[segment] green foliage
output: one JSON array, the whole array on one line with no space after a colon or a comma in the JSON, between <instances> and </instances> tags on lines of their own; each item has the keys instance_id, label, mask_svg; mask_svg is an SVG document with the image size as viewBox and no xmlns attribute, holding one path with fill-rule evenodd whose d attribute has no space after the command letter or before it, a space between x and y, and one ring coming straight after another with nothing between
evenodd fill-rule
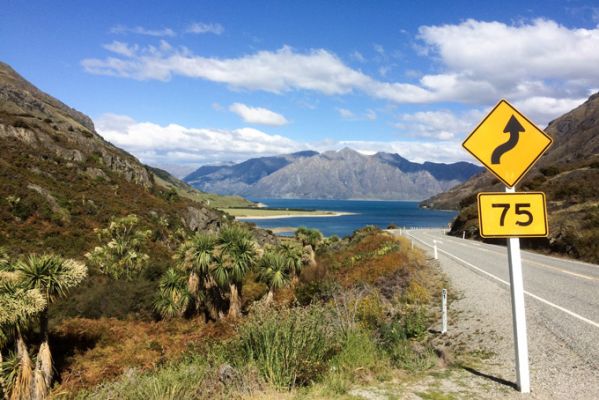
<instances>
[{"instance_id":1,"label":"green foliage","mask_svg":"<svg viewBox=\"0 0 599 400\"><path fill-rule=\"evenodd\" d=\"M113 218L107 228L102 229L97 232L99 240L105 244L97 247L86 255L91 265L97 267L101 273L108 275L114 279L118 279L122 277L126 279L131 279L134 275L139 273L148 263L149 257L143 250L151 231L138 229L139 219L136 215L132 214L122 218Z\"/></svg>"},{"instance_id":2,"label":"green foliage","mask_svg":"<svg viewBox=\"0 0 599 400\"><path fill-rule=\"evenodd\" d=\"M35 213L37 209L37 204L29 198L24 199L18 196L12 195L8 195L5 200L8 204L10 211L14 217L21 220L25 220Z\"/></svg>"},{"instance_id":3,"label":"green foliage","mask_svg":"<svg viewBox=\"0 0 599 400\"><path fill-rule=\"evenodd\" d=\"M70 289L80 284L87 275L87 267L83 264L74 260L66 260L58 256L49 254L39 256L35 255L31 255L19 261L15 264L14 270L17 275L21 285L29 289L38 289L45 297L49 303L59 298L65 297Z\"/></svg>"},{"instance_id":4,"label":"green foliage","mask_svg":"<svg viewBox=\"0 0 599 400\"><path fill-rule=\"evenodd\" d=\"M171 268L166 271L161 278L159 284L159 290L157 298L154 304L155 310L159 313L161 317L167 319L183 315L189 304L192 297L188 290L185 276L178 271Z\"/></svg>"},{"instance_id":5,"label":"green foliage","mask_svg":"<svg viewBox=\"0 0 599 400\"><path fill-rule=\"evenodd\" d=\"M290 276L294 276L299 277L304 265L302 259L302 249L298 246L294 244L288 243L282 243L275 248L275 252L279 254L284 258L287 270L287 272Z\"/></svg>"},{"instance_id":6,"label":"green foliage","mask_svg":"<svg viewBox=\"0 0 599 400\"><path fill-rule=\"evenodd\" d=\"M271 291L285 287L290 281L290 271L286 256L282 254L271 251L267 251L260 260L257 265L258 273L258 280L268 286Z\"/></svg>"},{"instance_id":7,"label":"green foliage","mask_svg":"<svg viewBox=\"0 0 599 400\"><path fill-rule=\"evenodd\" d=\"M201 388L205 383L209 369L207 363L200 357L194 357L176 364L168 365L152 373L141 373L134 371L115 382L106 383L90 391L82 391L74 398L81 399L98 400L102 399L147 400L151 399L172 400L200 398Z\"/></svg>"},{"instance_id":8,"label":"green foliage","mask_svg":"<svg viewBox=\"0 0 599 400\"><path fill-rule=\"evenodd\" d=\"M433 366L435 362L435 355L431 346L427 343L422 342L427 330L428 318L426 311L423 307L409 308L406 312L380 327L379 332L382 348L386 351L394 365L401 368L413 371L417 371L427 369Z\"/></svg>"},{"instance_id":9,"label":"green foliage","mask_svg":"<svg viewBox=\"0 0 599 400\"><path fill-rule=\"evenodd\" d=\"M376 340L370 331L358 329L350 331L341 344L341 350L331 359L329 371L324 378L324 385L330 391L336 394L345 394L362 376L374 374L380 377L387 372L389 368L389 363L388 356L380 348L377 344Z\"/></svg>"},{"instance_id":10,"label":"green foliage","mask_svg":"<svg viewBox=\"0 0 599 400\"><path fill-rule=\"evenodd\" d=\"M25 323L47 307L47 301L38 289L25 289L12 282L4 280L0 284L0 330L3 332L0 335L6 338L8 334L7 330L16 325ZM4 343L0 339L0 350Z\"/></svg>"},{"instance_id":11,"label":"green foliage","mask_svg":"<svg viewBox=\"0 0 599 400\"><path fill-rule=\"evenodd\" d=\"M301 226L295 230L295 237L301 241L304 246L309 245L315 250L317 249L318 245L322 242L323 238L322 234L318 229L308 228L304 226Z\"/></svg>"},{"instance_id":12,"label":"green foliage","mask_svg":"<svg viewBox=\"0 0 599 400\"><path fill-rule=\"evenodd\" d=\"M257 255L253 236L250 231L237 225L230 225L222 229L218 238L218 243L220 246L220 263L214 271L214 278L219 285L224 286L234 284L240 285L248 271L253 267L257 259Z\"/></svg>"},{"instance_id":13,"label":"green foliage","mask_svg":"<svg viewBox=\"0 0 599 400\"><path fill-rule=\"evenodd\" d=\"M307 282L303 282L295 288L295 292L296 298L299 304L305 306L314 303L325 302L332 298L333 294L338 290L339 286L336 282L330 279L315 279Z\"/></svg>"},{"instance_id":14,"label":"green foliage","mask_svg":"<svg viewBox=\"0 0 599 400\"><path fill-rule=\"evenodd\" d=\"M141 320L150 320L154 318L154 304L158 290L158 282L149 280L141 276L134 277L130 280L114 280L102 275L97 275L89 278L73 291L68 299L56 302L50 310L52 319L61 319L67 317L80 317L94 319L105 317L110 317L123 320L133 318Z\"/></svg>"},{"instance_id":15,"label":"green foliage","mask_svg":"<svg viewBox=\"0 0 599 400\"><path fill-rule=\"evenodd\" d=\"M244 364L250 362L254 363L264 378L273 385L280 388L290 388L300 385L306 385L318 379L327 368L329 361L338 348L339 337L328 322L326 312L322 307L311 306L304 308L259 310L246 321L239 329L239 347L241 358L240 362Z\"/></svg>"}]
</instances>

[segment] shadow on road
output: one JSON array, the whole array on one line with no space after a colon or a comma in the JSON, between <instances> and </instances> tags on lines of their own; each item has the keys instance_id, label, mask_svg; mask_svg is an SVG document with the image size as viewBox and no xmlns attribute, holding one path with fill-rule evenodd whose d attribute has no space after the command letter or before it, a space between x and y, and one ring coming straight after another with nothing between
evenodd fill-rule
<instances>
[{"instance_id":1,"label":"shadow on road","mask_svg":"<svg viewBox=\"0 0 599 400\"><path fill-rule=\"evenodd\" d=\"M479 376L490 380L495 382L512 388L516 390L517 390L517 386L516 383L500 378L490 375L486 374L475 369L470 367L465 367L464 365L463 369L477 376Z\"/></svg>"}]
</instances>

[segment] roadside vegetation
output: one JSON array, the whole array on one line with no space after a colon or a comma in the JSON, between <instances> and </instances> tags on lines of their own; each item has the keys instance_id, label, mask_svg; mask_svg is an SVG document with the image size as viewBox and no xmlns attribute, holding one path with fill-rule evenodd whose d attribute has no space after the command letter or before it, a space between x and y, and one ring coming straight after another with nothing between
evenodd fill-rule
<instances>
[{"instance_id":1,"label":"roadside vegetation","mask_svg":"<svg viewBox=\"0 0 599 400\"><path fill-rule=\"evenodd\" d=\"M356 386L374 384L439 368L439 359L433 343L437 335L429 329L438 316L433 300L442 287L441 277L427 263L421 251L412 250L408 242L371 227L363 229L344 239L323 237L317 230L299 227L294 238L282 238L278 243L260 244L244 225L228 224L216 232L184 233L172 251L171 266L160 273L154 286L143 287L152 294L152 317L146 318L125 301L119 318L102 315L92 318L64 313L85 305L82 295L69 298L69 307L53 303L60 297L66 297L73 286L85 286L86 267L82 263L51 256L35 256L31 260L47 260L79 268L75 278L53 278L56 284L50 292L41 277L32 282L20 271L34 261L12 259L2 252L2 273L13 281L12 296L22 302L16 317L2 316L2 391L9 398L23 398L24 389L32 393L39 384L58 398L96 399L273 398L300 395L309 398L344 398ZM152 261L145 252L152 238L132 216L114 219L97 233L102 243L86 254L89 274L110 280L115 287L132 283L152 269ZM43 356L48 343L52 344L52 358ZM0 302L6 300L7 289L1 289ZM44 360L55 360L51 369ZM109 292L104 301L114 301ZM48 330L49 314L53 320Z\"/></svg>"}]
</instances>

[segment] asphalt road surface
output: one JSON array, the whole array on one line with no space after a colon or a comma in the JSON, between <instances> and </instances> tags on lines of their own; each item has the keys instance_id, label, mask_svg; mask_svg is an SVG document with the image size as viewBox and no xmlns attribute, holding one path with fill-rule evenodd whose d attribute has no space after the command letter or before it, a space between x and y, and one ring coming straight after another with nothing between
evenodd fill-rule
<instances>
[{"instance_id":1,"label":"asphalt road surface","mask_svg":"<svg viewBox=\"0 0 599 400\"><path fill-rule=\"evenodd\" d=\"M542 255L522 250L522 259L529 345L531 360L531 376L534 391L545 390L546 396L560 392L558 385L564 386L562 395L550 396L558 399L570 392L570 398L599 398L599 265ZM432 255L433 242L436 240L440 265L452 281L458 280L457 286L471 302L485 304L481 313L492 322L495 314L503 316L495 324L505 328L509 341L513 340L509 333L512 325L509 303L509 273L506 247L494 245L448 236L440 229L417 229L404 231L403 235ZM587 386L585 390L565 389L570 386L579 388ZM584 377L585 382L572 382L578 377Z\"/></svg>"}]
</instances>

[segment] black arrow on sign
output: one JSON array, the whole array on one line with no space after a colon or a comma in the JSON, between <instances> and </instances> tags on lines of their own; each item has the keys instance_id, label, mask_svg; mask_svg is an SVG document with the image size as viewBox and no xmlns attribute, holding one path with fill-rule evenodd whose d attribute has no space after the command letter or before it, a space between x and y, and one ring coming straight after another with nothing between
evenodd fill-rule
<instances>
[{"instance_id":1,"label":"black arrow on sign","mask_svg":"<svg viewBox=\"0 0 599 400\"><path fill-rule=\"evenodd\" d=\"M508 141L498 146L493 152L491 158L491 164L500 164L500 159L503 154L514 148L517 144L519 140L519 132L524 132L525 128L521 125L514 115L512 115L506 126L503 131L505 133L509 132L510 136Z\"/></svg>"}]
</instances>

